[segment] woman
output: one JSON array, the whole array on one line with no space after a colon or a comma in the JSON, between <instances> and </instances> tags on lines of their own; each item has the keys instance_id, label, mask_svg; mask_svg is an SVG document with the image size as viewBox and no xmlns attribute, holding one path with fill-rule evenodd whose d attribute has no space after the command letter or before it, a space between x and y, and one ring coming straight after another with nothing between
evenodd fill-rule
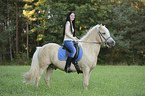
<instances>
[{"instance_id":1,"label":"woman","mask_svg":"<svg viewBox=\"0 0 145 96\"><path fill-rule=\"evenodd\" d=\"M75 66L75 67L77 71L77 72L82 73L79 71L81 71L78 66L79 65L74 64L74 61L75 63L74 59L73 59L76 53L76 50L74 46L73 41L77 42L78 40L75 36L75 16L74 12L69 12L67 16L67 17L64 28L64 34L63 32L64 36L64 41L63 42L66 47L70 50L70 53L66 61L65 70L66 73L68 73L72 72L72 70L70 70L70 66L72 61L73 63Z\"/></svg>"}]
</instances>

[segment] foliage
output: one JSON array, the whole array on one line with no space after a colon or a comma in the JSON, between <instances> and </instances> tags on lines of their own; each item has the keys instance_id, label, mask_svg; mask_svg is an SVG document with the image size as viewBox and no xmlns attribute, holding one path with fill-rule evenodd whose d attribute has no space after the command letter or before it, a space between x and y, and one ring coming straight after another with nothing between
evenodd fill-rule
<instances>
[{"instance_id":1,"label":"foliage","mask_svg":"<svg viewBox=\"0 0 145 96\"><path fill-rule=\"evenodd\" d=\"M129 63L137 61L137 59L138 51L143 50L143 52L145 47L143 43L141 43L145 40L144 37L145 35L143 35L144 33L144 24L145 24L143 20L145 19L143 15L144 13L145 12L141 11L145 9L145 6L140 9L136 9L143 5L141 2L137 2L131 1L133 2L122 3L118 3L113 6L112 9L110 16L111 18L108 19L109 23L108 21L109 28L111 27L110 31L113 32L113 37L114 37L116 41L116 45L113 49L106 49L106 48L102 51L106 50L108 50L104 52L109 52L105 57L109 60L110 60L109 57L111 57L111 62L117 61L118 62L122 61L123 62L127 62ZM142 16L138 14L140 14L141 12ZM108 54L111 53L113 54ZM112 27L110 26L114 26ZM119 7L116 7L117 6Z\"/></svg>"},{"instance_id":2,"label":"foliage","mask_svg":"<svg viewBox=\"0 0 145 96\"><path fill-rule=\"evenodd\" d=\"M48 43L53 42L57 43L61 45L63 40L62 36L66 14L70 11L75 11L76 15L76 32L78 39L85 35L88 29L95 25L100 24L106 25L106 27L110 30L111 36L116 40L116 46L110 49L104 48L103 47L99 55L99 62L114 64L122 62L127 62L128 64L137 63L141 60L139 51L143 51L145 54L145 42L144 44L145 38L144 32L145 28L144 26L145 24L145 3L137 0L116 0L118 1L112 0L20 0L16 1L10 0L1 0L0 3L1 4L0 15L0 44L1 44L0 51L0 64L10 59L10 45L12 52L12 57L16 58L16 42L15 44L16 36L16 27L17 29L16 22L16 9L15 2L18 6L18 36L19 54L23 53L26 54L27 49L30 54L31 58L37 46L41 46ZM26 43L27 39L30 41ZM28 34L26 34L27 32L28 30Z\"/></svg>"}]
</instances>

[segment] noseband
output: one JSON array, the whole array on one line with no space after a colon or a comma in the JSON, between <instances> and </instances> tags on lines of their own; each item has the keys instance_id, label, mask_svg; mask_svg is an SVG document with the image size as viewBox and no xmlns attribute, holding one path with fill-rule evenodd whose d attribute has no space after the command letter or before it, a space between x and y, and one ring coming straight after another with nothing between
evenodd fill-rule
<instances>
[{"instance_id":1,"label":"noseband","mask_svg":"<svg viewBox=\"0 0 145 96\"><path fill-rule=\"evenodd\" d=\"M98 33L101 40L101 45L103 42L102 37L105 41L105 45L110 37L111 39L111 36L110 36L106 39L101 33L98 28Z\"/></svg>"}]
</instances>

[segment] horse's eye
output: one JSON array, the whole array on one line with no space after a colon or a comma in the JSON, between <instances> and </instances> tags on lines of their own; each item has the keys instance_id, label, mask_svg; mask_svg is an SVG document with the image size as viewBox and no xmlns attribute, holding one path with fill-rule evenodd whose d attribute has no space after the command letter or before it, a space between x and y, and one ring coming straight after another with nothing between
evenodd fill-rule
<instances>
[{"instance_id":1,"label":"horse's eye","mask_svg":"<svg viewBox=\"0 0 145 96\"><path fill-rule=\"evenodd\" d=\"M102 33L104 35L107 33Z\"/></svg>"}]
</instances>

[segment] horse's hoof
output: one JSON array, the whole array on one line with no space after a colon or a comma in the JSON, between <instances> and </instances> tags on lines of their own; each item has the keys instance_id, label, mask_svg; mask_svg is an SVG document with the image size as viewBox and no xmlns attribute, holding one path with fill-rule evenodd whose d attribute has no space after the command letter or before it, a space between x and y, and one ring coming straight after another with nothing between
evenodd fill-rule
<instances>
[{"instance_id":1,"label":"horse's hoof","mask_svg":"<svg viewBox=\"0 0 145 96\"><path fill-rule=\"evenodd\" d=\"M88 87L85 87L85 90L88 90Z\"/></svg>"}]
</instances>

